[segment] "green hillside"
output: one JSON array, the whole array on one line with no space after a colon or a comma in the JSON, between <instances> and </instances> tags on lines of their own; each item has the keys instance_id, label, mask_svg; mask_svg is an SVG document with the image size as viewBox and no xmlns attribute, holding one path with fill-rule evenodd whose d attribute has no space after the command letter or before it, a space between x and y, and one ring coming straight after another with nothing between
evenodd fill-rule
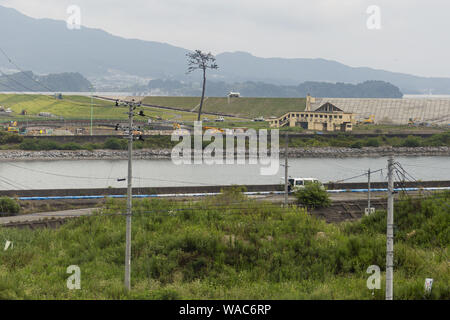
<instances>
[{"instance_id":1,"label":"green hillside","mask_svg":"<svg viewBox=\"0 0 450 320\"><path fill-rule=\"evenodd\" d=\"M268 203L251 200L233 190L220 196L189 203L145 199L134 201L131 272L132 292L126 293L123 288L125 240L125 201L111 198L98 216L77 218L55 230L49 229L33 230L0 228L0 238L14 242L14 247L6 251L0 249L0 299L257 299L384 299L386 248L386 212L380 211L359 221L337 225L328 224L309 215L302 209L293 207L285 208ZM399 201L395 206L396 224L395 243L394 296L395 300L412 299L450 299L450 274L448 270L449 236L449 193L422 200ZM68 290L66 285L69 275L66 270L71 265L79 266L81 271L81 290ZM372 264L381 268L381 290L369 290L366 285L369 275L366 271ZM434 279L432 295L424 295L424 282L426 277Z\"/></svg>"},{"instance_id":2,"label":"green hillside","mask_svg":"<svg viewBox=\"0 0 450 320\"><path fill-rule=\"evenodd\" d=\"M91 98L84 96L63 96L63 100L58 100L51 96L42 95L14 94L0 94L0 106L11 109L13 113L9 115L4 115L0 114L0 120L4 122L14 119L18 120L33 119L37 119L41 120L46 119L36 116L41 112L47 112L59 117L66 119L90 119L91 115ZM126 107L115 107L114 102L96 99L93 99L93 119L127 119L126 111ZM187 112L166 110L154 108L140 108L144 110L146 115L154 117L160 117L165 120L188 121L192 121L196 119L196 114ZM21 116L22 109L27 111L27 116Z\"/></svg>"},{"instance_id":3,"label":"green hillside","mask_svg":"<svg viewBox=\"0 0 450 320\"><path fill-rule=\"evenodd\" d=\"M267 117L274 116L280 116L290 111L302 111L305 109L306 99L302 98L237 98L231 99L230 105L227 98L219 97L209 97L205 102L203 109L203 111L227 114L243 117L253 118L261 116ZM161 106L166 106L180 108L187 110L191 110L198 106L200 102L200 97L158 97L146 97L143 103Z\"/></svg>"}]
</instances>

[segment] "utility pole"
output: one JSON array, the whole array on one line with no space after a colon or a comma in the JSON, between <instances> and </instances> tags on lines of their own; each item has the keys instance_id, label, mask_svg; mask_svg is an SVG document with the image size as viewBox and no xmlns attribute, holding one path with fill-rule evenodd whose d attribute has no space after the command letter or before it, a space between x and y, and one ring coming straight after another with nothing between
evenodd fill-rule
<instances>
[{"instance_id":1,"label":"utility pole","mask_svg":"<svg viewBox=\"0 0 450 320\"><path fill-rule=\"evenodd\" d=\"M133 131L134 133L133 123L134 111L137 106L141 106L141 102L138 103L137 104L133 98L131 102L120 103L120 105L126 105L129 109L127 113L129 121L128 124L128 128L123 130L128 134L128 162L127 195L126 229L126 237L125 260L125 272L124 283L126 290L130 291L131 287L130 283L131 265L131 238L132 199L132 155L134 136ZM139 112L139 116L145 117L144 111L140 110ZM138 139L144 141L141 133ZM115 130L119 130L120 126L118 123ZM119 102L117 99L116 106L119 106Z\"/></svg>"},{"instance_id":2,"label":"utility pole","mask_svg":"<svg viewBox=\"0 0 450 320\"><path fill-rule=\"evenodd\" d=\"M387 228L387 239L386 266L386 300L393 300L393 274L394 240L393 228L394 220L394 183L393 179L394 161L392 154L388 161L388 195Z\"/></svg>"},{"instance_id":3,"label":"utility pole","mask_svg":"<svg viewBox=\"0 0 450 320\"><path fill-rule=\"evenodd\" d=\"M288 205L288 134L286 131L285 136L285 186L284 203L284 207L287 207Z\"/></svg>"},{"instance_id":4,"label":"utility pole","mask_svg":"<svg viewBox=\"0 0 450 320\"><path fill-rule=\"evenodd\" d=\"M90 134L92 137L93 133L93 88L91 85L91 113L90 130Z\"/></svg>"},{"instance_id":5,"label":"utility pole","mask_svg":"<svg viewBox=\"0 0 450 320\"><path fill-rule=\"evenodd\" d=\"M372 214L371 213L371 171L369 167L368 172L368 215Z\"/></svg>"},{"instance_id":6,"label":"utility pole","mask_svg":"<svg viewBox=\"0 0 450 320\"><path fill-rule=\"evenodd\" d=\"M125 288L129 291L131 287L130 286L131 259L131 227L132 205L132 159L133 137L133 124L134 108L135 108L134 103L129 103L129 113L128 144L128 176L127 183L128 181L127 191L127 202L126 225L126 240L125 263Z\"/></svg>"}]
</instances>

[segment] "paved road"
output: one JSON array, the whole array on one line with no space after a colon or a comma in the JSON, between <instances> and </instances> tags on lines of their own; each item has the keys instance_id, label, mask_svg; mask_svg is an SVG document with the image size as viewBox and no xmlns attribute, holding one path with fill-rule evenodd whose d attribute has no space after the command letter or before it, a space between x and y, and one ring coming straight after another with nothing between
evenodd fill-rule
<instances>
[{"instance_id":1,"label":"paved road","mask_svg":"<svg viewBox=\"0 0 450 320\"><path fill-rule=\"evenodd\" d=\"M78 209L61 211L49 212L44 212L32 214L23 215L7 217L0 217L0 225L11 223L17 223L29 221L36 221L48 219L68 218L89 215L93 214L99 208L87 208L85 209Z\"/></svg>"},{"instance_id":2,"label":"paved road","mask_svg":"<svg viewBox=\"0 0 450 320\"><path fill-rule=\"evenodd\" d=\"M346 193L333 193L329 194L332 201L344 201L363 200L367 200L367 193L351 192ZM261 200L266 200L276 202L284 202L284 194L278 194L276 195L267 195L255 196L251 197ZM387 192L371 192L371 199L383 199L387 198ZM290 202L295 202L295 198L293 195L289 195L288 200ZM420 194L417 192L408 192L409 195L415 195ZM397 199L399 195L398 193L393 196Z\"/></svg>"}]
</instances>

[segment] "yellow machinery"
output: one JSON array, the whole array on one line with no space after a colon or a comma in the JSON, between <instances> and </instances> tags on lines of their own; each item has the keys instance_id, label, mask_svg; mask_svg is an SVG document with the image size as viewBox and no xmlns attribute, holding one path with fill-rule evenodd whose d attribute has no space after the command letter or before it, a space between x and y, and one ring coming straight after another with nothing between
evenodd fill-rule
<instances>
[{"instance_id":1,"label":"yellow machinery","mask_svg":"<svg viewBox=\"0 0 450 320\"><path fill-rule=\"evenodd\" d=\"M173 123L173 129L176 130L181 129L181 125L178 123Z\"/></svg>"},{"instance_id":2,"label":"yellow machinery","mask_svg":"<svg viewBox=\"0 0 450 320\"><path fill-rule=\"evenodd\" d=\"M370 116L363 119L357 122L360 124L374 124L375 122L375 115L370 115Z\"/></svg>"},{"instance_id":3,"label":"yellow machinery","mask_svg":"<svg viewBox=\"0 0 450 320\"><path fill-rule=\"evenodd\" d=\"M19 129L17 125L17 121L11 121L7 129L8 132L12 132L19 133Z\"/></svg>"},{"instance_id":4,"label":"yellow machinery","mask_svg":"<svg viewBox=\"0 0 450 320\"><path fill-rule=\"evenodd\" d=\"M223 133L226 131L220 128L207 126L204 126L203 129L204 131L211 130L214 132L212 133L216 133L218 132Z\"/></svg>"},{"instance_id":5,"label":"yellow machinery","mask_svg":"<svg viewBox=\"0 0 450 320\"><path fill-rule=\"evenodd\" d=\"M417 124L417 121L420 119L416 118L409 118L408 122L408 126L409 125L413 126Z\"/></svg>"}]
</instances>

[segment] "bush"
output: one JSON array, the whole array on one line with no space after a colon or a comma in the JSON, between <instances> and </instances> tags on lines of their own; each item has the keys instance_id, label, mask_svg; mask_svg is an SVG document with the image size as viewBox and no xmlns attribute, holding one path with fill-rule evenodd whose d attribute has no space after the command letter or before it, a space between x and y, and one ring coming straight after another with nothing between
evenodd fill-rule
<instances>
[{"instance_id":1,"label":"bush","mask_svg":"<svg viewBox=\"0 0 450 320\"><path fill-rule=\"evenodd\" d=\"M127 148L127 141L124 139L112 138L108 138L104 143L103 145L105 149L119 150L123 150Z\"/></svg>"},{"instance_id":2,"label":"bush","mask_svg":"<svg viewBox=\"0 0 450 320\"><path fill-rule=\"evenodd\" d=\"M406 147L419 147L421 144L421 139L418 137L412 136L408 136L402 144L401 146Z\"/></svg>"},{"instance_id":3,"label":"bush","mask_svg":"<svg viewBox=\"0 0 450 320\"><path fill-rule=\"evenodd\" d=\"M24 140L20 145L20 149L25 150L57 150L61 148L61 147L57 142L46 140L40 140L35 138L33 139L24 139Z\"/></svg>"},{"instance_id":4,"label":"bush","mask_svg":"<svg viewBox=\"0 0 450 320\"><path fill-rule=\"evenodd\" d=\"M3 198L0 198L0 213L15 214L19 213L20 209L20 207L18 203L13 199L5 197L1 197Z\"/></svg>"},{"instance_id":5,"label":"bush","mask_svg":"<svg viewBox=\"0 0 450 320\"><path fill-rule=\"evenodd\" d=\"M355 148L360 149L363 147L362 142L358 140L358 141L355 142L350 145L351 148Z\"/></svg>"},{"instance_id":6,"label":"bush","mask_svg":"<svg viewBox=\"0 0 450 320\"><path fill-rule=\"evenodd\" d=\"M0 144L7 144L20 143L23 141L23 137L16 134L5 132L0 132Z\"/></svg>"},{"instance_id":7,"label":"bush","mask_svg":"<svg viewBox=\"0 0 450 320\"><path fill-rule=\"evenodd\" d=\"M380 146L380 142L378 138L370 138L367 140L365 145L368 147L378 147Z\"/></svg>"},{"instance_id":8,"label":"bush","mask_svg":"<svg viewBox=\"0 0 450 320\"><path fill-rule=\"evenodd\" d=\"M61 147L61 149L66 150L80 150L83 148L80 145L74 142L68 142L70 143L63 144Z\"/></svg>"},{"instance_id":9,"label":"bush","mask_svg":"<svg viewBox=\"0 0 450 320\"><path fill-rule=\"evenodd\" d=\"M328 194L324 188L320 183L310 183L303 188L299 190L295 193L296 198L298 203L306 206L310 208L319 208L328 207L332 204Z\"/></svg>"}]
</instances>

